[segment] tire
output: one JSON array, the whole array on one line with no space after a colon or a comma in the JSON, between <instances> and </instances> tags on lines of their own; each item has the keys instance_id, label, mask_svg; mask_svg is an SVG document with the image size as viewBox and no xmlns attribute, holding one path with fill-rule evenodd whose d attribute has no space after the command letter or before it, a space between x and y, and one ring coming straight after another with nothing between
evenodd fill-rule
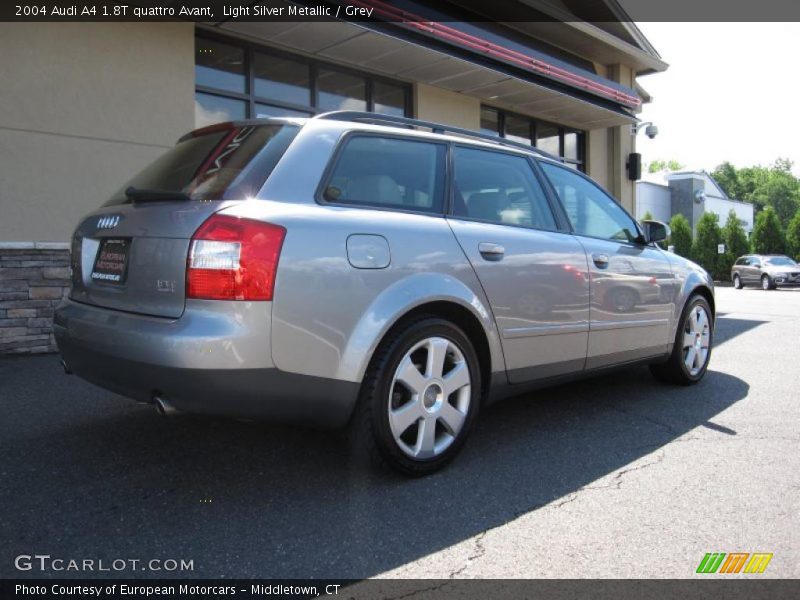
<instances>
[{"instance_id":1,"label":"tire","mask_svg":"<svg viewBox=\"0 0 800 600\"><path fill-rule=\"evenodd\" d=\"M768 274L763 274L761 278L761 286L763 291L772 290L776 287L774 283Z\"/></svg>"},{"instance_id":2,"label":"tire","mask_svg":"<svg viewBox=\"0 0 800 600\"><path fill-rule=\"evenodd\" d=\"M350 431L351 448L360 463L367 459L373 465L386 465L405 475L415 477L428 475L442 468L454 458L461 449L477 416L482 394L479 360L471 342L461 329L448 321L434 316L424 316L398 326L382 341L366 372Z\"/></svg>"},{"instance_id":3,"label":"tire","mask_svg":"<svg viewBox=\"0 0 800 600\"><path fill-rule=\"evenodd\" d=\"M698 383L705 374L710 360L713 347L713 335L714 323L710 306L703 296L695 293L689 300L683 310L675 338L671 355L666 362L650 365L651 372L656 379L669 383L684 385L692 385Z\"/></svg>"},{"instance_id":4,"label":"tire","mask_svg":"<svg viewBox=\"0 0 800 600\"><path fill-rule=\"evenodd\" d=\"M733 287L738 290L743 288L743 284L742 283L739 275L735 274L733 277Z\"/></svg>"}]
</instances>

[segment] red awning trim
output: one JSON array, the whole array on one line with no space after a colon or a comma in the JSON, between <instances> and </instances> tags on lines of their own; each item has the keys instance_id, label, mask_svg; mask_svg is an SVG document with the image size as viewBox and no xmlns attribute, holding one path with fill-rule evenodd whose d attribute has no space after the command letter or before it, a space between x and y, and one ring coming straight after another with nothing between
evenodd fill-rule
<instances>
[{"instance_id":1,"label":"red awning trim","mask_svg":"<svg viewBox=\"0 0 800 600\"><path fill-rule=\"evenodd\" d=\"M489 42L483 39L457 30L441 23L426 21L420 16L377 0L351 0L349 4L372 9L378 14L394 22L422 32L478 51L492 57L518 65L525 69L572 86L615 101L630 108L639 108L641 104L640 98L608 86L526 54Z\"/></svg>"}]
</instances>

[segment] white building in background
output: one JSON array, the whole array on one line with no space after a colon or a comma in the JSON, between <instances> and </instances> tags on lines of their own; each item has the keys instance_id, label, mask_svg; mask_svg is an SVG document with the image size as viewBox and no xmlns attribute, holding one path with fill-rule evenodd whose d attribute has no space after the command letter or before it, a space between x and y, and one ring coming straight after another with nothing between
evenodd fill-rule
<instances>
[{"instance_id":1,"label":"white building in background","mask_svg":"<svg viewBox=\"0 0 800 600\"><path fill-rule=\"evenodd\" d=\"M713 212L719 216L720 226L724 226L730 210L734 210L748 236L752 232L754 221L754 208L752 204L729 198L709 174L704 171L683 171L681 172L664 172L646 175L647 180L637 182L637 191L636 218L640 219L649 211L655 220L667 222L677 213L682 213L689 221L694 232L697 223L705 212Z\"/></svg>"}]
</instances>

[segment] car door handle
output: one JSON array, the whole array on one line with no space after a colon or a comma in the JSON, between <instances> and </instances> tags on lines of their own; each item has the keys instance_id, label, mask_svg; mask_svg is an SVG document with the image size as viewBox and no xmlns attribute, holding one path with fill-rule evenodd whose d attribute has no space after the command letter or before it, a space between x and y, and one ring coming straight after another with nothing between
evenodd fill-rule
<instances>
[{"instance_id":1,"label":"car door handle","mask_svg":"<svg viewBox=\"0 0 800 600\"><path fill-rule=\"evenodd\" d=\"M479 243L479 251L485 260L493 261L497 261L503 258L505 251L504 247L495 243Z\"/></svg>"},{"instance_id":2,"label":"car door handle","mask_svg":"<svg viewBox=\"0 0 800 600\"><path fill-rule=\"evenodd\" d=\"M595 265L599 268L606 268L609 263L609 258L607 254L593 254L592 259Z\"/></svg>"}]
</instances>

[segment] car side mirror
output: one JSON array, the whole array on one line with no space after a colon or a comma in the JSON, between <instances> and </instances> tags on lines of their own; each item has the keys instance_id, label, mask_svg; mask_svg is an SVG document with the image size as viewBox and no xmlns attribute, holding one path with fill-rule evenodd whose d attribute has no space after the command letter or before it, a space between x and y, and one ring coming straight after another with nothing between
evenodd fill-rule
<instances>
[{"instance_id":1,"label":"car side mirror","mask_svg":"<svg viewBox=\"0 0 800 600\"><path fill-rule=\"evenodd\" d=\"M647 243L660 242L666 240L670 234L670 229L666 224L658 221L646 220L642 222L644 242Z\"/></svg>"}]
</instances>

